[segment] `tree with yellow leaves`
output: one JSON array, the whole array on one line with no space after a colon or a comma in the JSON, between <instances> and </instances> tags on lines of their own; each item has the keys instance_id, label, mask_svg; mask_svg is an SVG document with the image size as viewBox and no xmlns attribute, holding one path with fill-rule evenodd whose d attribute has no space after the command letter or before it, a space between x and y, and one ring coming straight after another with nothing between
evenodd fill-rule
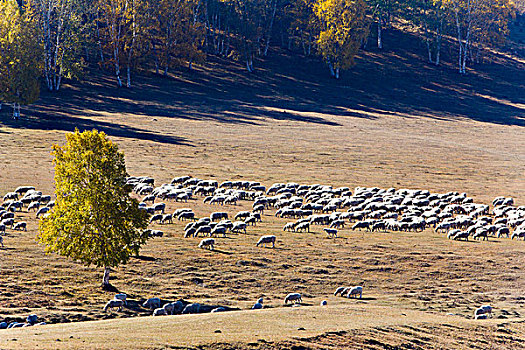
<instances>
[{"instance_id":1,"label":"tree with yellow leaves","mask_svg":"<svg viewBox=\"0 0 525 350\"><path fill-rule=\"evenodd\" d=\"M132 255L138 254L140 247L146 243L148 236L146 229L148 222L148 213L139 209L138 201L130 196L131 188L125 184L127 175L123 153L119 151L117 145L107 138L105 134L96 130L81 132L77 130L66 135L67 143L63 146L54 145L55 183L56 204L50 214L40 221L38 240L46 246L46 253L54 252L85 264L104 268L103 287L109 287L110 268L127 262Z\"/></svg>"},{"instance_id":2,"label":"tree with yellow leaves","mask_svg":"<svg viewBox=\"0 0 525 350\"><path fill-rule=\"evenodd\" d=\"M27 15L23 13L16 0L0 0L0 101L4 103L11 103L13 106L13 116L16 120L20 115L20 104L31 104L39 98L40 53L41 51L33 25Z\"/></svg>"},{"instance_id":3,"label":"tree with yellow leaves","mask_svg":"<svg viewBox=\"0 0 525 350\"><path fill-rule=\"evenodd\" d=\"M366 36L368 32L368 25L366 17L366 6L363 0L321 0L314 5L314 12L319 23L320 31L317 41L320 53L326 61L332 76L338 79L340 75L340 71L348 68L354 64L354 57L358 51L362 41Z\"/></svg>"}]
</instances>

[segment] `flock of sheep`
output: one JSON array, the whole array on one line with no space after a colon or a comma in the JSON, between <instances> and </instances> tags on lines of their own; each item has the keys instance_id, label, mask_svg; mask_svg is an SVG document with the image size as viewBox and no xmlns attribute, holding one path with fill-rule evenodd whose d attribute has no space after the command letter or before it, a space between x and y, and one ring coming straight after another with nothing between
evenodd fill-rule
<instances>
[{"instance_id":1,"label":"flock of sheep","mask_svg":"<svg viewBox=\"0 0 525 350\"><path fill-rule=\"evenodd\" d=\"M7 227L15 231L27 231L27 221L17 221L15 216L25 208L27 212L36 212L36 216L37 218L47 213L53 208L54 204L50 195L43 195L42 191L38 191L32 186L18 186L13 192L9 192L3 196L3 202L0 206L0 244L3 248L3 235L5 235Z\"/></svg>"},{"instance_id":2,"label":"flock of sheep","mask_svg":"<svg viewBox=\"0 0 525 350\"><path fill-rule=\"evenodd\" d=\"M308 185L293 183L276 183L268 188L255 181L227 181L220 183L214 180L204 180L188 176L181 176L173 179L170 183L155 187L153 177L128 177L127 182L137 195L142 197L139 207L150 214L150 223L171 224L174 220L190 222L184 228L184 238L204 236L197 247L213 250L217 242L213 237L225 236L230 233L246 233L248 227L259 224L265 211L274 210L275 217L294 220L284 223L283 231L300 232L310 232L313 225L321 225L329 238L338 238L338 231L348 225L351 230L382 231L422 231L430 227L454 240L470 239L488 240L490 236L525 240L525 206L515 206L512 198L499 197L494 199L492 211L488 205L476 203L464 193L450 192L441 194L423 190L366 188L357 186L353 192L347 187L335 188L321 184ZM14 230L27 230L27 222L16 220L15 214L24 209L28 212L35 211L37 218L48 213L54 206L51 196L43 194L32 186L22 186L6 194L0 207L0 233L4 235L8 227ZM239 211L230 221L227 211L214 211L209 216L198 218L191 208L180 208L171 213L167 213L166 201L185 202L196 199L203 196L203 202L213 206L235 205L240 201L251 201L252 210ZM225 307L204 308L199 304L185 304L179 301L162 305L160 298L150 298L142 306L152 309L154 316L191 313L228 311ZM362 298L363 286L338 287L333 295ZM119 293L105 305L104 311L121 310L126 304L126 294ZM264 235L255 243L256 247L267 245L274 247L277 239L276 235ZM492 313L492 307L485 305L475 310L475 319L485 318ZM302 296L298 293L289 293L283 302L302 303ZM163 237L163 230L148 229L151 237ZM252 308L262 309L262 297ZM14 324L9 327L21 327L25 324ZM0 235L0 242L3 247L3 237ZM327 305L325 300L320 305Z\"/></svg>"},{"instance_id":3,"label":"flock of sheep","mask_svg":"<svg viewBox=\"0 0 525 350\"><path fill-rule=\"evenodd\" d=\"M184 237L196 237L200 234L212 236L221 234L246 232L246 228L259 222L264 211L274 209L276 217L290 219L283 227L283 231L300 232L309 232L313 225L328 226L323 229L330 238L336 238L339 230L349 224L352 230L381 231L421 231L430 228L446 234L449 239L460 240L476 239L488 240L490 236L525 240L525 206L515 206L512 198L498 197L494 199L492 212L489 205L477 203L465 193L451 192L440 194L425 190L365 188L357 186L353 192L347 187L334 188L326 185L302 185L295 183L276 183L268 188L255 181L227 181L220 183L214 180L204 180L188 176L181 176L173 179L170 183L155 187L153 177L130 177L128 181L138 195L144 195L140 207L152 214L151 222L171 223L173 218L196 221L186 224ZM235 222L229 221L227 212L214 212L208 217L198 219L190 208L178 209L172 214L165 214L166 203L155 203L156 200L186 201L204 196L203 202L212 205L223 206L229 204L234 205L243 200L252 201L252 211L239 211L234 218ZM212 237L200 241L199 247L212 249L216 242ZM256 246L269 243L275 244L276 236L262 236Z\"/></svg>"}]
</instances>

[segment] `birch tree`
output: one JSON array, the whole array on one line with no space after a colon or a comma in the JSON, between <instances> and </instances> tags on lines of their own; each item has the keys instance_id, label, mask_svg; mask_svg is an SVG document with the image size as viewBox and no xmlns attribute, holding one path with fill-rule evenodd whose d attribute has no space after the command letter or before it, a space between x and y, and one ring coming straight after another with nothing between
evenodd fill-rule
<instances>
[{"instance_id":1,"label":"birch tree","mask_svg":"<svg viewBox=\"0 0 525 350\"><path fill-rule=\"evenodd\" d=\"M443 0L443 2L450 12L452 20L455 26L456 37L456 41L458 45L458 66L460 74L466 74L467 63L472 57L471 53L474 46L484 42L489 43L490 36L498 36L506 32L510 13L514 4L509 0Z\"/></svg>"},{"instance_id":2,"label":"birch tree","mask_svg":"<svg viewBox=\"0 0 525 350\"><path fill-rule=\"evenodd\" d=\"M78 52L81 46L82 14L84 9L80 1L74 0L30 0L29 5L33 20L37 25L40 40L43 46L43 73L47 88L51 91L59 91L63 77L77 77L81 71L84 64Z\"/></svg>"},{"instance_id":3,"label":"birch tree","mask_svg":"<svg viewBox=\"0 0 525 350\"><path fill-rule=\"evenodd\" d=\"M32 103L38 99L40 88L39 78L40 72L40 47L35 29L27 12L22 12L16 0L0 0L0 102L12 104L13 108L13 118L18 119L20 115L20 104L24 105Z\"/></svg>"},{"instance_id":4,"label":"birch tree","mask_svg":"<svg viewBox=\"0 0 525 350\"><path fill-rule=\"evenodd\" d=\"M140 247L147 242L148 236L146 230L148 222L148 213L139 209L137 200L130 197L131 188L125 184L127 175L125 164L124 155L112 141L103 133L95 130L82 132L67 133L65 146L54 145L53 150L55 169L55 185L56 203L50 215L40 220L38 239L41 244L45 245L46 253L57 253L85 264L104 268L102 283L103 288L109 288L110 269L128 261L131 256L139 253Z\"/></svg>"},{"instance_id":5,"label":"birch tree","mask_svg":"<svg viewBox=\"0 0 525 350\"><path fill-rule=\"evenodd\" d=\"M320 0L315 6L314 10L321 29L317 41L320 53L325 60L333 77L338 79L340 75L340 71L349 68L354 62L354 57L358 51L361 41L368 33L366 15L366 6L363 0Z\"/></svg>"}]
</instances>

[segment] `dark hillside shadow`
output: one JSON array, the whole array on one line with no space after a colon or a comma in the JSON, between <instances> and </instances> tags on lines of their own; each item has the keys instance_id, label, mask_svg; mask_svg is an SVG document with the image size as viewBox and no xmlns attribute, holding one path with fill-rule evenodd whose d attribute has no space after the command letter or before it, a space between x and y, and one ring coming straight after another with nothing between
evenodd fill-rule
<instances>
[{"instance_id":1,"label":"dark hillside shadow","mask_svg":"<svg viewBox=\"0 0 525 350\"><path fill-rule=\"evenodd\" d=\"M1 111L0 126L48 130L99 129L113 136L133 138L171 144L192 145L189 140L166 133L160 134L147 130L147 123L155 123L154 118L161 117L191 120L204 120L232 124L258 125L268 120L286 121L336 127L341 125L329 116L374 119L387 115L402 117L412 116L450 121L467 119L497 124L525 126L525 66L522 61L494 55L495 64L478 64L464 77L456 72L454 43L446 42L443 52L443 66L435 67L426 63L425 48L415 35L392 29L385 31L385 48L362 50L356 60L356 66L344 73L339 81L330 78L324 64L316 57L298 57L276 47L268 59L256 61L256 72L248 74L240 64L210 56L205 66L190 72L185 69L176 70L169 78L153 74L135 75L133 89L118 89L110 72L103 73L95 69L89 72L90 82L68 84L60 93L50 93L44 90L38 103L22 111L25 119L15 122L7 112ZM145 116L144 128L135 128L100 120L102 113L115 113ZM99 117L95 121L88 117Z\"/></svg>"}]
</instances>

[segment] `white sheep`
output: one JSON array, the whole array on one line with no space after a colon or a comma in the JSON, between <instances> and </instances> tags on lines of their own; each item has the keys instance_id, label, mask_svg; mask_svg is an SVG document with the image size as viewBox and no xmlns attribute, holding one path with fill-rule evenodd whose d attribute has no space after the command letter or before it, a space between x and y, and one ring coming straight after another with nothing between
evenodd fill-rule
<instances>
[{"instance_id":1,"label":"white sheep","mask_svg":"<svg viewBox=\"0 0 525 350\"><path fill-rule=\"evenodd\" d=\"M337 296L339 293L342 297L343 290L344 291L348 288L343 287L339 287L335 290L334 295L335 296Z\"/></svg>"},{"instance_id":2,"label":"white sheep","mask_svg":"<svg viewBox=\"0 0 525 350\"><path fill-rule=\"evenodd\" d=\"M213 250L214 248L215 243L215 239L211 238L207 238L202 240L201 241L198 246L200 248Z\"/></svg>"},{"instance_id":3,"label":"white sheep","mask_svg":"<svg viewBox=\"0 0 525 350\"><path fill-rule=\"evenodd\" d=\"M480 318L477 316L483 315L492 316L492 310L493 308L489 305L484 305L475 310L474 315L476 319Z\"/></svg>"},{"instance_id":4,"label":"white sheep","mask_svg":"<svg viewBox=\"0 0 525 350\"><path fill-rule=\"evenodd\" d=\"M360 299L361 298L362 298L363 287L361 286L356 286L354 287L353 287L348 291L347 298L351 298L353 295L356 299L358 294Z\"/></svg>"},{"instance_id":5,"label":"white sheep","mask_svg":"<svg viewBox=\"0 0 525 350\"><path fill-rule=\"evenodd\" d=\"M13 230L20 231L27 231L27 223L23 221L21 222L15 223L13 227Z\"/></svg>"},{"instance_id":6,"label":"white sheep","mask_svg":"<svg viewBox=\"0 0 525 350\"><path fill-rule=\"evenodd\" d=\"M118 308L117 311L121 311L123 306L125 305L124 300L114 299L107 302L103 309L105 313L107 310L115 308Z\"/></svg>"},{"instance_id":7,"label":"white sheep","mask_svg":"<svg viewBox=\"0 0 525 350\"><path fill-rule=\"evenodd\" d=\"M336 238L337 236L338 231L337 229L329 228L324 228L324 230L327 234L329 238Z\"/></svg>"},{"instance_id":8,"label":"white sheep","mask_svg":"<svg viewBox=\"0 0 525 350\"><path fill-rule=\"evenodd\" d=\"M264 245L272 243L272 248L276 247L275 246L276 236L272 235L265 235L260 238L257 243L256 246L259 247L259 245Z\"/></svg>"},{"instance_id":9,"label":"white sheep","mask_svg":"<svg viewBox=\"0 0 525 350\"><path fill-rule=\"evenodd\" d=\"M296 303L301 303L302 301L302 297L300 293L291 293L287 295L284 300L285 304L289 303L287 302Z\"/></svg>"},{"instance_id":10,"label":"white sheep","mask_svg":"<svg viewBox=\"0 0 525 350\"><path fill-rule=\"evenodd\" d=\"M252 309L262 309L263 307L263 298L259 298L257 302L253 305Z\"/></svg>"},{"instance_id":11,"label":"white sheep","mask_svg":"<svg viewBox=\"0 0 525 350\"><path fill-rule=\"evenodd\" d=\"M165 316L167 315L167 311L163 308L156 308L153 312L153 316Z\"/></svg>"},{"instance_id":12,"label":"white sheep","mask_svg":"<svg viewBox=\"0 0 525 350\"><path fill-rule=\"evenodd\" d=\"M122 300L126 306L127 302L127 295L124 293L117 293L119 294L115 294L114 299L115 300Z\"/></svg>"},{"instance_id":13,"label":"white sheep","mask_svg":"<svg viewBox=\"0 0 525 350\"><path fill-rule=\"evenodd\" d=\"M154 309L159 308L161 304L161 302L160 298L156 297L152 297L154 298L150 298L145 301L142 306L147 308Z\"/></svg>"},{"instance_id":14,"label":"white sheep","mask_svg":"<svg viewBox=\"0 0 525 350\"><path fill-rule=\"evenodd\" d=\"M294 222L289 222L285 224L283 228L283 231L295 231L295 227L296 223Z\"/></svg>"}]
</instances>

